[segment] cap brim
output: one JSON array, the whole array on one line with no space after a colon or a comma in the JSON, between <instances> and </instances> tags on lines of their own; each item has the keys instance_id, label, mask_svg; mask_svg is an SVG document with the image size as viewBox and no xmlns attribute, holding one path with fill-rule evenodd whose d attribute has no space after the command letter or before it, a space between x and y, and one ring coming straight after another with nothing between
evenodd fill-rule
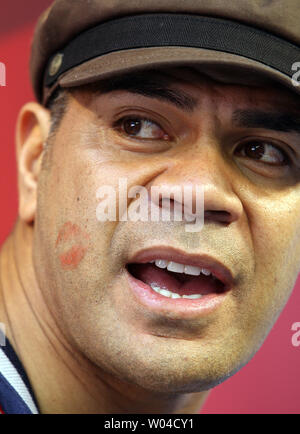
<instances>
[{"instance_id":1,"label":"cap brim","mask_svg":"<svg viewBox=\"0 0 300 434\"><path fill-rule=\"evenodd\" d=\"M197 67L200 71L208 75L218 81L235 84L243 84L251 86L260 85L264 85L271 81L288 87L295 92L300 92L300 87L295 86L290 77L260 62L241 56L219 51L205 49L185 47L172 47L157 47L133 49L114 52L97 57L78 66L68 71L61 75L54 86L48 89L45 93L44 104L52 93L54 87L60 86L64 88L68 88L91 83L109 78L116 75L137 71L143 69L152 69L164 67L187 66Z\"/></svg>"}]
</instances>

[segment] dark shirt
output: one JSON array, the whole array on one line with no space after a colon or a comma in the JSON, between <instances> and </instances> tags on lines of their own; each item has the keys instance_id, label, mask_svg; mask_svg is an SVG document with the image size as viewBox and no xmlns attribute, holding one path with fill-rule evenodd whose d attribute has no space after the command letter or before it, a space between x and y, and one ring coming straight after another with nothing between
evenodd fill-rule
<instances>
[{"instance_id":1,"label":"dark shirt","mask_svg":"<svg viewBox=\"0 0 300 434\"><path fill-rule=\"evenodd\" d=\"M0 345L0 414L38 414L39 412L37 403L30 383L25 371L20 361L8 339L3 334L0 329L0 343L6 345Z\"/></svg>"}]
</instances>

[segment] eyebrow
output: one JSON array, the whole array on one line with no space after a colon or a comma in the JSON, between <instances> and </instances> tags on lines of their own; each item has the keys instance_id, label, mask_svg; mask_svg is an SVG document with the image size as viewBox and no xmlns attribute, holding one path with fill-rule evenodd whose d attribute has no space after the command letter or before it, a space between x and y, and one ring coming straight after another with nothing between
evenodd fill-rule
<instances>
[{"instance_id":1,"label":"eyebrow","mask_svg":"<svg viewBox=\"0 0 300 434\"><path fill-rule=\"evenodd\" d=\"M97 88L97 92L104 94L116 91L125 91L160 100L172 104L181 109L187 112L191 112L196 108L198 101L193 97L180 89L173 89L170 87L175 80L170 79L163 76L158 78L155 74L145 73L141 74L131 74L120 76L98 83Z\"/></svg>"},{"instance_id":2,"label":"eyebrow","mask_svg":"<svg viewBox=\"0 0 300 434\"><path fill-rule=\"evenodd\" d=\"M233 123L237 126L249 128L262 128L280 132L293 132L300 133L300 116L293 113L287 112L270 111L254 110L236 110L233 115Z\"/></svg>"}]
</instances>

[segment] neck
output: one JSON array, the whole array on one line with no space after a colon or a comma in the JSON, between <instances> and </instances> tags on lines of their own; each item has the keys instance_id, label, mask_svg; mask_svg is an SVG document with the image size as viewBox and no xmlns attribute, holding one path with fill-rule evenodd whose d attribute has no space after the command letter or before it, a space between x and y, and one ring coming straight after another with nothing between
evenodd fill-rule
<instances>
[{"instance_id":1,"label":"neck","mask_svg":"<svg viewBox=\"0 0 300 434\"><path fill-rule=\"evenodd\" d=\"M126 384L114 378L92 363L76 348L66 340L44 300L36 278L32 258L32 251L34 227L18 221L12 233L3 246L0 255L0 321L6 325L6 333L26 371L36 396L41 413L104 413L108 414L121 413L158 413L163 414L190 413L198 413L207 396L207 392L188 394L159 394L150 392L133 385Z\"/></svg>"}]
</instances>

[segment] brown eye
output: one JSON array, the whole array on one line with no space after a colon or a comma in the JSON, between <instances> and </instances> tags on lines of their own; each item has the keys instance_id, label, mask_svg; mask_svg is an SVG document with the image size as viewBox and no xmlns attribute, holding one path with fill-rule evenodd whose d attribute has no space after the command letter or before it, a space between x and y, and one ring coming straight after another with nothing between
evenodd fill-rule
<instances>
[{"instance_id":1,"label":"brown eye","mask_svg":"<svg viewBox=\"0 0 300 434\"><path fill-rule=\"evenodd\" d=\"M265 150L265 146L263 144L259 143L250 143L245 146L245 153L249 158L253 158L258 160L262 158L264 154Z\"/></svg>"},{"instance_id":2,"label":"brown eye","mask_svg":"<svg viewBox=\"0 0 300 434\"><path fill-rule=\"evenodd\" d=\"M236 151L239 155L244 157L262 162L271 165L285 165L290 161L286 153L278 147L269 142L266 142L257 140L253 140L245 143L240 144Z\"/></svg>"},{"instance_id":3,"label":"brown eye","mask_svg":"<svg viewBox=\"0 0 300 434\"><path fill-rule=\"evenodd\" d=\"M138 119L128 119L124 121L124 130L126 134L131 135L138 135L141 129L141 121Z\"/></svg>"},{"instance_id":4,"label":"brown eye","mask_svg":"<svg viewBox=\"0 0 300 434\"><path fill-rule=\"evenodd\" d=\"M150 119L134 117L127 117L122 119L117 122L117 127L120 132L128 136L133 137L138 139L159 140L169 140L170 137L168 135L165 131L159 124L154 121Z\"/></svg>"}]
</instances>

